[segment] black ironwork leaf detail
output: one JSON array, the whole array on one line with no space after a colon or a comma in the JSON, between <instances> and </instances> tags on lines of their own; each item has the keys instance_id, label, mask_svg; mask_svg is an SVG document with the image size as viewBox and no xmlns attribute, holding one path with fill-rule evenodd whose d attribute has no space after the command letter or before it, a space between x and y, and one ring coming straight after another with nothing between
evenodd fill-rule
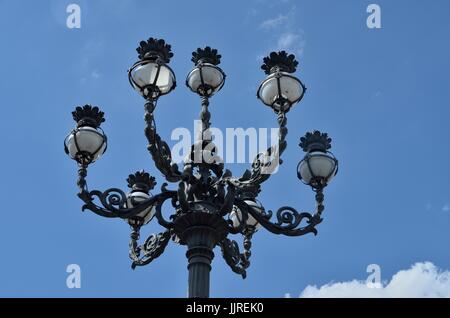
<instances>
[{"instance_id":1,"label":"black ironwork leaf detail","mask_svg":"<svg viewBox=\"0 0 450 318\"><path fill-rule=\"evenodd\" d=\"M290 73L294 73L299 63L298 62L293 54L289 54L285 51L280 51L276 52L271 52L269 56L265 57L263 60L264 64L261 67L262 71L263 69L267 75L271 74L274 70L275 67L279 68L279 70Z\"/></svg>"},{"instance_id":2,"label":"black ironwork leaf detail","mask_svg":"<svg viewBox=\"0 0 450 318\"><path fill-rule=\"evenodd\" d=\"M162 140L158 133L156 131L156 127L154 121L154 116L153 112L155 107L154 103L148 102L145 107L145 120L146 122L145 135L148 141L148 145L147 148L151 155L155 165L158 169L165 177L167 181L172 182L176 182L180 181L182 176L177 164L172 163L172 159L171 152L170 148L166 142Z\"/></svg>"},{"instance_id":3,"label":"black ironwork leaf detail","mask_svg":"<svg viewBox=\"0 0 450 318\"><path fill-rule=\"evenodd\" d=\"M90 126L96 128L98 128L105 120L104 116L104 112L100 111L99 107L90 105L85 105L81 107L81 106L76 107L75 111L72 112L72 117L77 123L77 127L86 126Z\"/></svg>"},{"instance_id":4,"label":"black ironwork leaf detail","mask_svg":"<svg viewBox=\"0 0 450 318\"><path fill-rule=\"evenodd\" d=\"M147 239L142 246L137 246L136 240L132 239L130 246L130 256L133 261L131 266L133 270L138 266L144 266L150 263L155 259L159 257L164 251L171 239L171 235L170 231L166 231L158 234L154 234L147 238Z\"/></svg>"},{"instance_id":5,"label":"black ironwork leaf detail","mask_svg":"<svg viewBox=\"0 0 450 318\"><path fill-rule=\"evenodd\" d=\"M222 56L218 53L217 49L212 49L211 47L207 46L204 48L199 48L195 51L192 53L192 57L191 61L195 63L196 65L200 62L204 62L209 63L215 65L219 65Z\"/></svg>"},{"instance_id":6,"label":"black ironwork leaf detail","mask_svg":"<svg viewBox=\"0 0 450 318\"><path fill-rule=\"evenodd\" d=\"M242 276L243 279L245 279L247 274L245 269L249 267L249 263L244 254L241 254L239 248L238 243L235 241L227 238L218 244L220 245L223 257L226 262L232 270L234 272Z\"/></svg>"},{"instance_id":7,"label":"black ironwork leaf detail","mask_svg":"<svg viewBox=\"0 0 450 318\"><path fill-rule=\"evenodd\" d=\"M148 191L154 189L157 183L155 180L155 177L152 176L148 173L143 170L139 171L138 171L134 174L130 174L128 178L127 177L128 187L131 188L137 186L140 188L144 188L144 190Z\"/></svg>"},{"instance_id":8,"label":"black ironwork leaf detail","mask_svg":"<svg viewBox=\"0 0 450 318\"><path fill-rule=\"evenodd\" d=\"M150 37L147 41L141 41L139 46L136 50L138 53L140 59L144 59L148 58L150 59L159 57L163 61L168 64L173 56L173 54L171 51L171 45L166 44L165 40Z\"/></svg>"},{"instance_id":9,"label":"black ironwork leaf detail","mask_svg":"<svg viewBox=\"0 0 450 318\"><path fill-rule=\"evenodd\" d=\"M331 144L332 140L328 135L327 133L322 133L316 130L311 132L307 132L305 136L300 138L300 141L299 146L306 152L317 150L325 151L331 148Z\"/></svg>"}]
</instances>

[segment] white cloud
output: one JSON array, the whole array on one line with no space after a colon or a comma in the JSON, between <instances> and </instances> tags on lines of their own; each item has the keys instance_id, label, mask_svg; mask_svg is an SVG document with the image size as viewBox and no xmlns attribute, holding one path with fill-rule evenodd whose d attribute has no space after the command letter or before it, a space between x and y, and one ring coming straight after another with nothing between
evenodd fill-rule
<instances>
[{"instance_id":1,"label":"white cloud","mask_svg":"<svg viewBox=\"0 0 450 318\"><path fill-rule=\"evenodd\" d=\"M289 17L286 15L278 14L278 16L274 18L265 20L260 25L261 28L267 30L273 29L287 22Z\"/></svg>"},{"instance_id":2,"label":"white cloud","mask_svg":"<svg viewBox=\"0 0 450 318\"><path fill-rule=\"evenodd\" d=\"M305 46L305 42L303 34L303 31L300 30L295 32L291 31L283 33L279 36L277 43L277 49L280 50L284 50L288 52L289 53L293 53L298 55L302 55Z\"/></svg>"},{"instance_id":3,"label":"white cloud","mask_svg":"<svg viewBox=\"0 0 450 318\"><path fill-rule=\"evenodd\" d=\"M292 6L285 14L280 13L274 17L263 21L260 25L260 29L270 33L268 40L271 44L270 51L277 51L284 50L295 55L300 56L303 54L306 42L303 30L298 27L296 16L296 7Z\"/></svg>"},{"instance_id":4,"label":"white cloud","mask_svg":"<svg viewBox=\"0 0 450 318\"><path fill-rule=\"evenodd\" d=\"M319 287L313 286L309 286L301 293L300 297L311 298L345 298L352 297L375 298L412 298L441 297L450 298L450 271L440 271L433 263L427 262L414 264L410 269L397 272L392 278L390 282L386 283L380 288L368 288L365 281L352 280L354 281L332 283Z\"/></svg>"},{"instance_id":5,"label":"white cloud","mask_svg":"<svg viewBox=\"0 0 450 318\"><path fill-rule=\"evenodd\" d=\"M95 79L98 79L100 76L100 72L99 74L98 70L94 69L91 73L91 77Z\"/></svg>"},{"instance_id":6,"label":"white cloud","mask_svg":"<svg viewBox=\"0 0 450 318\"><path fill-rule=\"evenodd\" d=\"M446 212L450 211L450 204L447 204L442 207L442 211Z\"/></svg>"}]
</instances>

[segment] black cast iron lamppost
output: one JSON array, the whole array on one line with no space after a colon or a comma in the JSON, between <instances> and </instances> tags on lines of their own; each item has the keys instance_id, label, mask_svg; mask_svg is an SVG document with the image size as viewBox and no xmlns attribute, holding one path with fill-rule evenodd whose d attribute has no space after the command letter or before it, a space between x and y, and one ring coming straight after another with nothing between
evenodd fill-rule
<instances>
[{"instance_id":1,"label":"black cast iron lamppost","mask_svg":"<svg viewBox=\"0 0 450 318\"><path fill-rule=\"evenodd\" d=\"M223 87L226 75L219 67L221 57L216 50L208 47L194 51L192 59L196 66L187 76L186 85L201 97L201 109L202 134L192 147L191 155L185 160L182 170L172 160L169 147L157 133L154 118L154 112L158 98L171 92L176 86L175 74L168 65L172 56L171 47L163 40L151 39L141 42L138 50L140 60L129 70L129 82L146 99L145 110L145 135L148 141L148 149L157 168L164 176L166 181L177 185L175 190L167 189L168 184L164 183L159 194L153 195L149 192L156 186L155 178L142 170L128 177L128 193L114 187L105 191L89 190L86 181L88 166L98 159L106 150L107 139L100 126L104 119L104 113L92 106L77 107L72 114L78 126L65 138L65 151L79 165L78 176L79 198L84 201L83 210L87 209L103 217L125 219L131 227L130 257L132 261L132 268L148 264L163 253L170 240L178 244L187 246L189 277L189 297L209 297L209 278L214 247L220 246L224 259L233 271L245 277L249 262L252 235L262 227L275 234L299 236L309 233L317 234L316 226L322 221L324 189L337 172L339 163L330 152L331 140L326 133L315 131L300 138L300 147L307 153L296 169L299 179L313 189L317 205L315 213L300 212L290 207L281 207L275 214L265 209L257 199L262 183L268 180L271 174L282 162L279 158L286 147L287 124L286 113L304 96L305 86L293 75L298 64L294 55L288 55L285 51L273 52L265 58L262 68L268 76L259 87L257 95L260 100L274 110L278 117L279 130L278 143L256 157L251 168L238 178L232 176L216 153L216 149L209 131L210 125L209 99ZM152 235L139 245L140 228L154 218L165 230L161 233ZM231 234L243 234L243 253L236 242L227 238ZM162 211L163 203L171 201L170 217L164 217Z\"/></svg>"}]
</instances>

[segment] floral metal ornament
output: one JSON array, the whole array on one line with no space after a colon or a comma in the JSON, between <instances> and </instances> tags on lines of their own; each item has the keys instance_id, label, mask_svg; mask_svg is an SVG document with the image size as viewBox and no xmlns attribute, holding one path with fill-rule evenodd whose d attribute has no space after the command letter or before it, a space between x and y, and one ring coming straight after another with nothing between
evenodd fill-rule
<instances>
[{"instance_id":1,"label":"floral metal ornament","mask_svg":"<svg viewBox=\"0 0 450 318\"><path fill-rule=\"evenodd\" d=\"M329 138L327 133L321 133L321 132L316 130L316 131L311 132L307 132L305 136L300 138L300 141L299 146L306 152L318 151L322 151L324 152L331 148L331 143L332 139L330 137Z\"/></svg>"},{"instance_id":2,"label":"floral metal ornament","mask_svg":"<svg viewBox=\"0 0 450 318\"><path fill-rule=\"evenodd\" d=\"M264 64L261 67L262 71L263 69L267 75L273 73L277 70L289 73L294 73L299 63L298 62L293 54L289 54L285 51L280 51L278 52L271 52L269 56L265 57L263 60Z\"/></svg>"},{"instance_id":3,"label":"floral metal ornament","mask_svg":"<svg viewBox=\"0 0 450 318\"><path fill-rule=\"evenodd\" d=\"M215 65L219 65L221 61L220 61L222 56L219 54L217 49L212 49L211 47L207 46L204 48L199 48L195 51L192 53L192 57L191 61L195 64L197 65L200 63L209 63Z\"/></svg>"},{"instance_id":4,"label":"floral metal ornament","mask_svg":"<svg viewBox=\"0 0 450 318\"><path fill-rule=\"evenodd\" d=\"M133 190L140 190L146 192L153 190L157 183L154 178L156 177L150 176L150 174L142 170L143 171L139 171L134 174L130 174L126 181L128 182L128 187L132 189Z\"/></svg>"},{"instance_id":5,"label":"floral metal ornament","mask_svg":"<svg viewBox=\"0 0 450 318\"><path fill-rule=\"evenodd\" d=\"M86 105L84 106L80 106L76 107L75 111L72 112L72 117L77 123L77 127L87 126L95 128L98 128L105 120L104 116L104 112L100 111L97 106Z\"/></svg>"},{"instance_id":6,"label":"floral metal ornament","mask_svg":"<svg viewBox=\"0 0 450 318\"><path fill-rule=\"evenodd\" d=\"M150 37L147 41L141 41L139 47L135 50L139 53L138 57L142 60L147 59L154 60L158 58L162 60L165 63L169 63L171 58L173 57L173 53L171 51L171 45L166 44L165 40Z\"/></svg>"}]
</instances>

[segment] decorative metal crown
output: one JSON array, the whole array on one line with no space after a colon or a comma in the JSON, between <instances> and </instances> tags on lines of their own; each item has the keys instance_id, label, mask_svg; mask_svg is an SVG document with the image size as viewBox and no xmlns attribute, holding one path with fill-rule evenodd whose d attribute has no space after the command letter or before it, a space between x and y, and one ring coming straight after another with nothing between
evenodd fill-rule
<instances>
[{"instance_id":1,"label":"decorative metal crown","mask_svg":"<svg viewBox=\"0 0 450 318\"><path fill-rule=\"evenodd\" d=\"M299 62L295 59L295 55L291 54L290 55L285 51L280 51L278 52L271 52L269 56L265 57L263 60L264 63L261 67L265 72L268 75L274 72L274 68L277 67L282 71L289 73L294 73Z\"/></svg>"},{"instance_id":2,"label":"decorative metal crown","mask_svg":"<svg viewBox=\"0 0 450 318\"><path fill-rule=\"evenodd\" d=\"M134 190L138 190L142 191L147 192L153 189L156 185L155 177L149 175L149 173L148 173L143 170L139 171L138 171L134 174L130 174L128 178L127 177L128 187Z\"/></svg>"},{"instance_id":3,"label":"decorative metal crown","mask_svg":"<svg viewBox=\"0 0 450 318\"><path fill-rule=\"evenodd\" d=\"M300 138L300 142L299 146L306 152L319 151L325 152L329 149L331 148L331 143L332 139L328 137L328 133L322 133L319 131L314 131L312 132L307 132L305 136Z\"/></svg>"},{"instance_id":4,"label":"decorative metal crown","mask_svg":"<svg viewBox=\"0 0 450 318\"><path fill-rule=\"evenodd\" d=\"M168 44L162 39L151 38L146 41L141 41L139 46L136 50L139 54L139 58L142 60L148 59L155 60L159 58L166 63L169 63L171 58L173 57L173 53L171 51L171 45Z\"/></svg>"},{"instance_id":5,"label":"decorative metal crown","mask_svg":"<svg viewBox=\"0 0 450 318\"><path fill-rule=\"evenodd\" d=\"M101 123L105 121L104 114L97 106L86 105L82 107L80 106L76 107L75 111L72 112L73 119L77 122L77 127L88 126L95 128L98 128L101 124Z\"/></svg>"},{"instance_id":6,"label":"decorative metal crown","mask_svg":"<svg viewBox=\"0 0 450 318\"><path fill-rule=\"evenodd\" d=\"M200 62L204 62L209 63L214 65L218 65L220 64L220 60L222 56L218 53L217 49L212 49L211 47L207 46L203 49L199 47L196 51L192 52L192 57L191 61L195 63L196 65L200 63Z\"/></svg>"}]
</instances>

